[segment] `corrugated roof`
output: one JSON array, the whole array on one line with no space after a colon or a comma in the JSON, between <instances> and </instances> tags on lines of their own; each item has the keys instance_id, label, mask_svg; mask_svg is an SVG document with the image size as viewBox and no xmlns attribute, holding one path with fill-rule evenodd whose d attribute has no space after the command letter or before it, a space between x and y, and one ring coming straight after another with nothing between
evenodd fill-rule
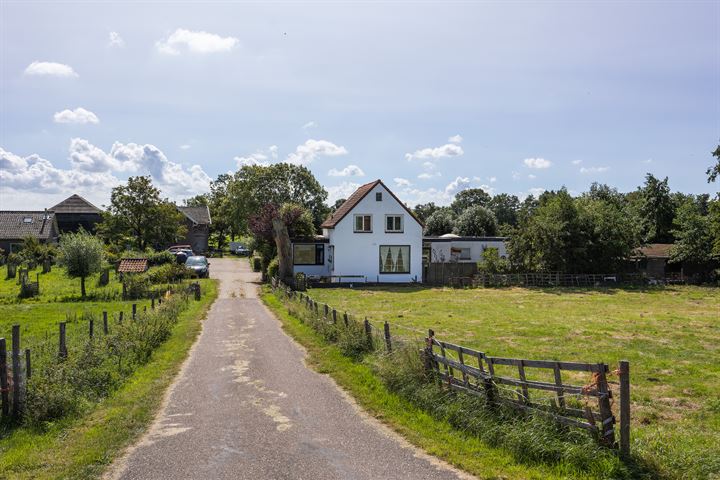
<instances>
[{"instance_id":1,"label":"corrugated roof","mask_svg":"<svg viewBox=\"0 0 720 480\"><path fill-rule=\"evenodd\" d=\"M74 193L73 195L59 203L50 209L56 213L64 214L69 213L98 214L102 212L100 209L82 197Z\"/></svg>"},{"instance_id":2,"label":"corrugated roof","mask_svg":"<svg viewBox=\"0 0 720 480\"><path fill-rule=\"evenodd\" d=\"M125 258L120 260L120 263L118 268L118 272L123 273L141 273L147 271L148 267L148 260L144 258Z\"/></svg>"},{"instance_id":3,"label":"corrugated roof","mask_svg":"<svg viewBox=\"0 0 720 480\"><path fill-rule=\"evenodd\" d=\"M666 259L670 257L670 250L673 244L668 244L657 243L653 244L649 244L639 248L635 252L635 256L650 258L657 258Z\"/></svg>"},{"instance_id":4,"label":"corrugated roof","mask_svg":"<svg viewBox=\"0 0 720 480\"><path fill-rule=\"evenodd\" d=\"M0 211L0 239L22 239L28 236L31 236L42 240L46 240L57 234L57 230L52 228L55 221L54 213L50 211Z\"/></svg>"},{"instance_id":5,"label":"corrugated roof","mask_svg":"<svg viewBox=\"0 0 720 480\"><path fill-rule=\"evenodd\" d=\"M405 204L399 200L391 190L379 179L361 186L329 217L325 220L321 226L321 228L333 228L369 193L378 185L382 185L385 190L407 211L411 218L418 222L422 226L422 222L420 222Z\"/></svg>"},{"instance_id":6,"label":"corrugated roof","mask_svg":"<svg viewBox=\"0 0 720 480\"><path fill-rule=\"evenodd\" d=\"M196 207L192 206L177 206L178 210L194 223L201 225L211 225L211 219L209 209L209 207L205 206L200 206Z\"/></svg>"}]
</instances>

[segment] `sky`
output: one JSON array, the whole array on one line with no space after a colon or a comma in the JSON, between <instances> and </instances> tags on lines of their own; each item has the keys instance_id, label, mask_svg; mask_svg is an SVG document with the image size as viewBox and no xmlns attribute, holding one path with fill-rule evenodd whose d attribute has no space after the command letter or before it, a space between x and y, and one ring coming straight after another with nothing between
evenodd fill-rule
<instances>
[{"instance_id":1,"label":"sky","mask_svg":"<svg viewBox=\"0 0 720 480\"><path fill-rule=\"evenodd\" d=\"M670 179L670 188L688 193L713 193L705 174L720 139L720 2L275 2L118 2L0 1L0 209L43 209L77 192L99 206L109 204L110 190L131 176L150 174L165 196L177 201L208 191L210 180L244 165L286 161L307 166L329 193L329 202L348 196L358 185L380 178L405 202L448 204L459 190L480 187L494 194L507 192L521 197L564 186L577 195L597 181L629 192L643 183L646 172Z\"/></svg>"}]
</instances>

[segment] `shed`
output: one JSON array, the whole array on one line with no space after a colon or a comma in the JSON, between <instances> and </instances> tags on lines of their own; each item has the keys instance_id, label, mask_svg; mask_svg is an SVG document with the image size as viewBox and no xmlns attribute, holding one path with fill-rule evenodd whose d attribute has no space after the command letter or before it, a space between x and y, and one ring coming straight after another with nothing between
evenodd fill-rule
<instances>
[{"instance_id":1,"label":"shed","mask_svg":"<svg viewBox=\"0 0 720 480\"><path fill-rule=\"evenodd\" d=\"M89 232L94 232L97 224L102 221L102 210L97 207L84 198L74 193L73 195L49 209L54 212L56 216L60 232L76 232L81 228Z\"/></svg>"},{"instance_id":2,"label":"shed","mask_svg":"<svg viewBox=\"0 0 720 480\"><path fill-rule=\"evenodd\" d=\"M190 244L194 253L203 253L208 251L211 220L210 212L208 206L177 206L178 210L184 215L187 229L186 243Z\"/></svg>"}]
</instances>

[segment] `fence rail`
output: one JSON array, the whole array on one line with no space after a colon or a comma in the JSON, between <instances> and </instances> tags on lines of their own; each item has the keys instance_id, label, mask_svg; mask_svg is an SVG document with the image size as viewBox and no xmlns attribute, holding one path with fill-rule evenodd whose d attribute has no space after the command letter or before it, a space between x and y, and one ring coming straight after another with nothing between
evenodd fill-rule
<instances>
[{"instance_id":1,"label":"fence rail","mask_svg":"<svg viewBox=\"0 0 720 480\"><path fill-rule=\"evenodd\" d=\"M601 285L624 284L641 284L646 280L642 274L636 273L579 274L552 273L521 273L495 274L479 273L466 280L474 286L526 286L549 287L588 287Z\"/></svg>"},{"instance_id":2,"label":"fence rail","mask_svg":"<svg viewBox=\"0 0 720 480\"><path fill-rule=\"evenodd\" d=\"M270 283L273 290L300 304L315 317L324 322L347 327L352 323L363 326L369 345L373 348L383 348L390 356L398 345L407 343L408 339L402 332L413 333L416 338L424 338L425 344L421 352L425 369L436 377L440 383L450 389L485 398L491 404L502 403L518 409L547 416L564 425L584 429L592 434L603 445L619 449L624 454L630 454L630 367L628 361L620 361L616 372L619 377L619 410L620 416L619 441L616 443L615 418L612 408L613 395L607 379L611 367L604 363L593 363L496 357L475 349L437 339L433 330L424 333L406 327L385 322L378 327L365 318L360 323L346 312L340 312L326 304L320 304L306 293L296 291L274 277ZM584 385L569 384L563 377L563 371L590 374L590 381ZM535 372L553 378L552 382L530 378L530 373ZM531 394L531 391L550 392L552 398ZM498 370L512 368L517 374L512 376Z\"/></svg>"}]
</instances>

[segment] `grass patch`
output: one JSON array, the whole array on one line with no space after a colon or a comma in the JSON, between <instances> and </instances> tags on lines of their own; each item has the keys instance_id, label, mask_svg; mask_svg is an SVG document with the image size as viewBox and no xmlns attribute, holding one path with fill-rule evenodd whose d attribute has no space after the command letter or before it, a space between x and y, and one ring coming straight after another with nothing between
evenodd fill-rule
<instances>
[{"instance_id":1,"label":"grass patch","mask_svg":"<svg viewBox=\"0 0 720 480\"><path fill-rule=\"evenodd\" d=\"M263 300L282 322L283 328L308 350L308 363L320 372L330 374L340 386L349 391L364 409L390 426L414 444L431 454L481 478L525 479L530 478L627 478L632 473L622 465L614 454L594 446L589 438L575 436L576 442L559 442L564 434L556 427L538 419L517 423L498 421L490 415L477 415L483 407L477 404L478 400L451 394L433 385L411 378L422 369L414 346L404 354L408 362L403 362L403 352L392 355L403 367L395 368L383 360L383 355L357 355L358 349L343 343L342 334L335 334L322 326L310 325L311 320L303 315L304 309L290 302L285 303L267 290L262 295ZM497 448L490 445L499 441L505 444L505 448ZM465 420L471 417L479 420L474 424ZM355 359L346 355L354 353Z\"/></svg>"},{"instance_id":2,"label":"grass patch","mask_svg":"<svg viewBox=\"0 0 720 480\"><path fill-rule=\"evenodd\" d=\"M720 383L720 365L716 361L720 348L720 289L678 285L674 287L639 289L455 289L412 287L371 287L359 289L315 289L309 292L314 299L337 309L368 317L376 325L388 320L392 325L418 330L418 337L429 328L434 329L438 338L476 348L497 356L594 362L603 361L612 365L622 359L630 360L632 372L632 450L648 463L659 466L658 475L669 478L689 478L708 479L720 475L720 411L717 407L717 394ZM392 333L399 335L411 334L395 328Z\"/></svg>"},{"instance_id":3,"label":"grass patch","mask_svg":"<svg viewBox=\"0 0 720 480\"><path fill-rule=\"evenodd\" d=\"M170 337L153 352L149 362L141 366L111 395L98 403L89 406L79 414L45 425L43 429L24 427L8 432L0 440L0 478L74 478L81 479L98 477L104 470L123 450L143 433L154 417L162 399L163 393L173 380L201 328L201 321L217 294L217 282L213 280L204 281L202 299L198 302L191 302L188 308L180 313L178 322L173 326Z\"/></svg>"}]
</instances>

